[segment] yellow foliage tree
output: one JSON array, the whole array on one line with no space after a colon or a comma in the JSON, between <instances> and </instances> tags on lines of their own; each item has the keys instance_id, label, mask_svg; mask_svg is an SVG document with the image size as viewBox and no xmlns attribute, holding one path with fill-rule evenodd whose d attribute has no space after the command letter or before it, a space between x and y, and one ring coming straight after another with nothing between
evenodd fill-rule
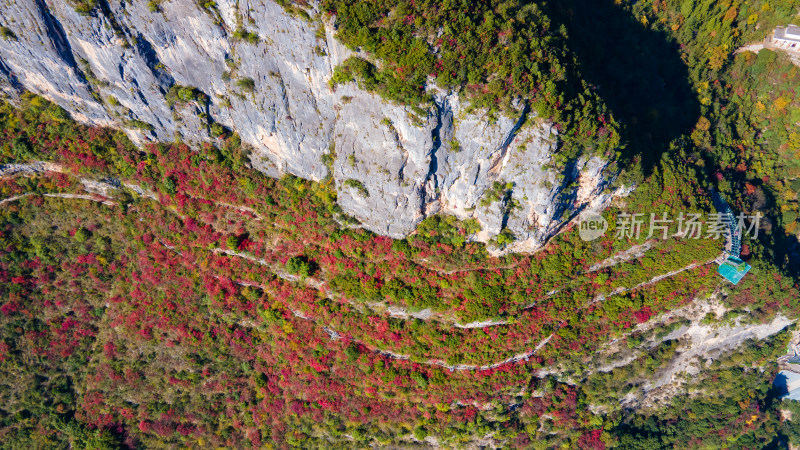
<instances>
[{"instance_id":1,"label":"yellow foliage tree","mask_svg":"<svg viewBox=\"0 0 800 450\"><path fill-rule=\"evenodd\" d=\"M790 100L783 96L781 96L776 99L773 104L773 108L775 111L782 112L785 110L786 106L788 106L790 102Z\"/></svg>"},{"instance_id":2,"label":"yellow foliage tree","mask_svg":"<svg viewBox=\"0 0 800 450\"><path fill-rule=\"evenodd\" d=\"M713 70L719 70L724 64L728 57L728 45L721 45L719 46L714 46L707 50L709 60L708 67Z\"/></svg>"}]
</instances>

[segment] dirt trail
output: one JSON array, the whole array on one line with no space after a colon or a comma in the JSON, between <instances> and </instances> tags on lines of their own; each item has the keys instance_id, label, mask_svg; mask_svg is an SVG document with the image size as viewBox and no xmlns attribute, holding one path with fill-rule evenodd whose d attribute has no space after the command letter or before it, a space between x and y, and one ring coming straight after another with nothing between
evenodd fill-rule
<instances>
[{"instance_id":1,"label":"dirt trail","mask_svg":"<svg viewBox=\"0 0 800 450\"><path fill-rule=\"evenodd\" d=\"M79 198L101 202L110 206L114 205L110 193L123 186L144 197L159 201L158 195L137 185L108 179L96 180L81 178L80 181L87 192L99 194L106 198L100 199L88 195L72 194L43 194L50 197ZM418 318L422 320L435 320L445 323L450 323L457 328L470 329L477 329L508 324L507 320L495 320L489 319L462 324L452 318L441 317L429 310L411 312L402 306L388 305L384 311L393 317L404 318ZM51 163L39 161L27 164L11 164L0 166L0 176L27 175L40 174L48 171L66 173L64 167ZM282 268L268 263L262 259L255 258L245 253L218 249L214 251L242 258L267 266L280 277L293 282L301 282L315 289L323 290L325 283L310 277L304 279L288 273ZM622 262L639 257L652 247L654 241L649 241L643 244L629 248L589 268L586 273L617 265ZM647 282L631 288L619 288L606 295L595 298L593 302L602 301L608 296L615 295L649 285L686 270L689 270L697 266L688 266L684 268L656 277ZM193 196L192 198L211 201L217 205L234 209L254 215L258 221L263 219L253 208L205 199ZM443 271L427 268L442 274L449 274L468 271L515 268L516 264L489 268L471 268ZM33 194L27 193L0 201L0 205ZM543 298L548 298L559 291L553 291ZM534 306L536 301L522 309L528 309ZM422 259L421 263L428 262Z\"/></svg>"},{"instance_id":2,"label":"dirt trail","mask_svg":"<svg viewBox=\"0 0 800 450\"><path fill-rule=\"evenodd\" d=\"M440 359L414 360L421 364L443 367L452 371L483 371L493 369L523 360L527 360L547 344L553 336L552 334L540 341L533 350L512 356L500 361L479 366L467 364L450 365ZM330 326L319 322L313 317L287 306L295 317L313 322L334 340L342 339L342 335ZM371 351L398 360L411 360L410 356L379 348L357 339L351 339L352 341L362 345ZM269 287L256 282L244 281L234 281L237 285L256 287L269 292ZM226 254L234 256L240 256L239 252L223 249L214 249L213 252ZM174 247L159 240L164 247L182 256L181 252L177 251ZM266 261L244 254L244 258L268 265ZM289 278L298 278L293 275L287 274ZM228 279L223 277L216 277L220 279Z\"/></svg>"},{"instance_id":3,"label":"dirt trail","mask_svg":"<svg viewBox=\"0 0 800 450\"><path fill-rule=\"evenodd\" d=\"M33 192L29 192L21 194L1 200L0 201L0 205L7 203L13 202L32 195L41 195L45 197L69 199L80 199L98 202L108 206L113 206L117 204L106 198L91 195L60 193L48 193L40 194Z\"/></svg>"},{"instance_id":4,"label":"dirt trail","mask_svg":"<svg viewBox=\"0 0 800 450\"><path fill-rule=\"evenodd\" d=\"M45 196L69 199L83 199L100 202L109 206L115 205L108 194L122 185L142 196L159 201L158 195L135 184L117 182L113 180L90 180L82 177L81 182L87 191L102 194L103 198L91 195L73 194L44 194ZM450 323L455 327L465 329L478 329L506 325L509 321L489 319L462 324L454 320L448 320L428 310L412 312L401 306L390 305L385 307L385 312L392 317L407 319L416 318L423 320L435 320L445 323ZM288 281L302 283L312 288L323 291L330 296L337 293L327 291L323 282L311 277L303 278L289 273L282 268L242 252L224 249L215 249L214 252L249 260L268 267L278 276ZM39 174L47 171L64 172L62 167L54 164L38 162L29 164L8 165L0 167L0 176L6 176L24 174ZM639 256L652 247L652 241L627 249L589 268L589 272L613 266ZM619 294L653 284L681 272L695 268L700 264L694 264L678 270L655 277L649 281L630 288L618 288L608 294L599 296L591 302L594 303L603 300L609 296ZM261 218L254 209L222 202L214 202L222 206L232 208L255 215L257 219ZM0 201L1 204L21 199L34 193L25 193ZM383 305L376 303L368 304L372 310L380 310ZM547 294L545 300L559 291L554 291ZM523 309L528 309L537 303L533 302ZM357 305L349 302L360 310L362 305ZM503 268L511 268L515 266L507 266ZM467 271L479 269L463 269Z\"/></svg>"},{"instance_id":5,"label":"dirt trail","mask_svg":"<svg viewBox=\"0 0 800 450\"><path fill-rule=\"evenodd\" d=\"M33 195L33 193L29 192L27 193L26 193L14 196L1 200L0 201L0 205L7 203L13 202L19 200L28 196Z\"/></svg>"},{"instance_id":6,"label":"dirt trail","mask_svg":"<svg viewBox=\"0 0 800 450\"><path fill-rule=\"evenodd\" d=\"M93 201L101 203L108 206L113 206L117 204L105 198L99 198L95 196L90 195L74 194L68 194L64 193L50 194L47 193L42 195L46 197L51 197L69 199L80 199Z\"/></svg>"},{"instance_id":7,"label":"dirt trail","mask_svg":"<svg viewBox=\"0 0 800 450\"><path fill-rule=\"evenodd\" d=\"M648 281L643 282L635 286L627 288L623 287L619 287L607 294L597 296L588 304L590 305L602 301L611 296L618 295L654 284L660 281L686 271L711 263L716 262L719 257L713 259L705 262L694 263L679 269L660 275L654 277Z\"/></svg>"},{"instance_id":8,"label":"dirt trail","mask_svg":"<svg viewBox=\"0 0 800 450\"><path fill-rule=\"evenodd\" d=\"M478 366L466 364L449 365L443 360L429 359L421 362L425 364L443 367L452 371L459 370L489 370L528 359L544 347L553 338L552 334L538 343L534 349L496 362ZM311 277L302 278L262 259L238 251L216 248L213 252L241 258L266 266L279 277L288 281L302 283L317 290L326 291L324 282ZM99 202L110 206L114 205L107 194L119 187L119 183L82 179L80 180L87 191L105 195L105 196L61 193L43 194L44 196L68 199L82 199ZM9 165L0 167L0 176L7 176L23 174L37 174L49 171L63 172L63 168L57 165L40 162L31 164ZM590 268L589 271L600 270L640 256L651 247L653 243L647 243L631 248L617 254ZM660 275L630 288L618 288L606 295L596 297L590 304L603 300L609 296L616 295L652 284L677 274L715 261L711 260L703 263L694 263L680 269ZM505 321L486 320L464 324L454 323L457 328L480 328L505 324ZM314 319L292 310L293 314L302 319L313 321L319 326L333 339L341 339L341 334L326 325L320 324ZM390 315L427 317L427 312L411 313L403 308L392 306L387 308ZM159 201L158 195L137 185L125 183L124 186L143 196ZM409 360L411 356L394 353L383 349L371 348L372 351L397 359ZM214 202L221 206L233 208L259 216L252 208L219 202ZM27 193L0 200L0 204L15 201L34 193ZM237 282L237 284L253 286L265 289L267 287L251 282ZM162 242L162 245L179 254L172 246ZM548 297L556 293L556 291L548 293ZM365 342L360 343L370 348Z\"/></svg>"},{"instance_id":9,"label":"dirt trail","mask_svg":"<svg viewBox=\"0 0 800 450\"><path fill-rule=\"evenodd\" d=\"M535 354L549 342L553 335L551 334L538 343L536 347L532 350L524 353L518 354L498 362L477 366L479 365L462 364L448 365L445 361L434 359L430 359L422 361L415 361L423 364L442 367L451 371L484 371L498 368L508 364L515 363L524 360L526 361ZM377 353L398 360L411 360L410 356L380 349L372 349Z\"/></svg>"},{"instance_id":10,"label":"dirt trail","mask_svg":"<svg viewBox=\"0 0 800 450\"><path fill-rule=\"evenodd\" d=\"M288 281L301 283L318 290L325 291L323 282L311 277L301 277L290 273L284 269L263 259L254 257L245 253L228 249L214 248L211 252L224 254L229 256L233 256L245 259L267 267L280 278Z\"/></svg>"},{"instance_id":11,"label":"dirt trail","mask_svg":"<svg viewBox=\"0 0 800 450\"><path fill-rule=\"evenodd\" d=\"M66 173L63 166L53 163L41 161L36 161L31 163L17 164L10 164L0 165L0 177L19 175L19 174L28 175L33 175L48 172Z\"/></svg>"},{"instance_id":12,"label":"dirt trail","mask_svg":"<svg viewBox=\"0 0 800 450\"><path fill-rule=\"evenodd\" d=\"M623 262L633 259L637 259L643 256L647 250L651 249L657 241L655 240L651 240L638 245L635 245L624 251L618 253L592 266L583 273L585 274L615 266Z\"/></svg>"},{"instance_id":13,"label":"dirt trail","mask_svg":"<svg viewBox=\"0 0 800 450\"><path fill-rule=\"evenodd\" d=\"M450 365L443 361L438 359L414 360L412 361L422 364L442 367L454 371L482 371L494 369L509 364L524 360L526 361L548 343L553 336L552 334L540 341L533 350L510 357L500 361L479 366L478 365L462 364ZM323 330L333 340L341 339L342 335L328 325L319 323L315 318L292 308L288 307L292 314L300 319L312 322ZM357 339L351 339L351 341L362 345L371 351L389 358L399 360L412 360L409 355L402 354L379 348ZM248 286L260 288L269 291L268 287L255 282L233 281L239 285ZM170 248L168 245L162 243L165 247ZM179 254L176 250L170 249Z\"/></svg>"},{"instance_id":14,"label":"dirt trail","mask_svg":"<svg viewBox=\"0 0 800 450\"><path fill-rule=\"evenodd\" d=\"M430 308L426 308L418 311L411 311L407 308L395 305L389 305L385 302L368 302L364 304L374 312L387 314L391 317L405 320L414 319L418 319L426 321L435 321L451 325L456 328L469 329L488 328L488 327L504 325L509 322L505 320L498 320L488 319L481 321L475 321L464 324L458 322L455 317L449 317L434 311ZM356 306L354 303L350 302L351 305Z\"/></svg>"}]
</instances>

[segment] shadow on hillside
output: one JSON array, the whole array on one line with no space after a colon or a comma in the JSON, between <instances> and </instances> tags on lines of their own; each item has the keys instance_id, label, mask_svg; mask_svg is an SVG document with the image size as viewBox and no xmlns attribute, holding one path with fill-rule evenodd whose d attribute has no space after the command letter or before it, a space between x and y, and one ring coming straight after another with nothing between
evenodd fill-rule
<instances>
[{"instance_id":1,"label":"shadow on hillside","mask_svg":"<svg viewBox=\"0 0 800 450\"><path fill-rule=\"evenodd\" d=\"M629 144L623 154L623 163L630 163L640 156L645 174L649 174L673 139L690 132L700 116L700 107L689 82L688 68L681 60L678 47L665 34L648 29L612 0L559 0L548 3L552 18L566 26L569 37L568 45L577 56L581 75L597 89L598 94L605 100L615 116L626 127L621 138Z\"/></svg>"}]
</instances>

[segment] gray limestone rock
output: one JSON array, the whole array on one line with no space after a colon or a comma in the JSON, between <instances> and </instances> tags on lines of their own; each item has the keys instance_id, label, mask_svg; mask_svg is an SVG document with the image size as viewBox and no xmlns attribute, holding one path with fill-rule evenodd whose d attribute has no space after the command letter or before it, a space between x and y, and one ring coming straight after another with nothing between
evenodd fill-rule
<instances>
[{"instance_id":1,"label":"gray limestone rock","mask_svg":"<svg viewBox=\"0 0 800 450\"><path fill-rule=\"evenodd\" d=\"M423 117L407 107L391 103L350 83L331 90L328 83L336 66L354 53L336 41L332 23L291 16L271 0L217 0L216 10L205 10L192 0L165 0L154 13L145 2L107 1L90 15L79 15L68 1L21 0L0 4L3 21L19 38L0 41L0 90L10 96L25 88L58 103L80 121L90 124L120 127L136 142L184 140L190 142L214 141L209 128L214 121L236 132L253 147L252 166L274 177L286 173L317 181L332 174L341 207L371 230L397 238L410 234L424 217L441 212L479 220L484 230L474 238L487 242L507 228L518 240L505 250L523 251L536 250L584 206L597 207L608 200L606 162L596 158L572 162L563 174L548 167L559 142L555 129L520 105L517 116L491 118L481 112L470 112L457 94L430 87L436 102ZM170 102L169 92L181 86L196 88L207 96L208 101ZM235 38L237 28L257 34L258 41ZM325 165L323 155L332 155L330 168Z\"/></svg>"}]
</instances>

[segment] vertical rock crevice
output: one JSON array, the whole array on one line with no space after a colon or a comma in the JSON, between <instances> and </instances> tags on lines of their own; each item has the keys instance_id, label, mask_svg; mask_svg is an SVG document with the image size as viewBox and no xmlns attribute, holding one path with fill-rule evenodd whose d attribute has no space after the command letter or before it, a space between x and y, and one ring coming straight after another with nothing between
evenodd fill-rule
<instances>
[{"instance_id":1,"label":"vertical rock crevice","mask_svg":"<svg viewBox=\"0 0 800 450\"><path fill-rule=\"evenodd\" d=\"M428 163L427 172L421 185L421 197L420 216L426 217L439 211L441 195L440 191L439 166L440 152L449 150L450 144L453 134L453 111L449 101L450 94L442 96L433 102L433 117L434 125L431 130L431 148L428 156Z\"/></svg>"},{"instance_id":2,"label":"vertical rock crevice","mask_svg":"<svg viewBox=\"0 0 800 450\"><path fill-rule=\"evenodd\" d=\"M516 122L492 157L492 161L488 174L497 176L500 172L508 154L510 146L517 136L517 133L525 122L529 111L529 107L526 102L522 108L520 115Z\"/></svg>"},{"instance_id":3,"label":"vertical rock crevice","mask_svg":"<svg viewBox=\"0 0 800 450\"><path fill-rule=\"evenodd\" d=\"M166 94L165 88L168 89L175 84L175 80L166 70L164 65L158 60L158 55L154 49L152 44L142 33L137 33L135 40L135 48L136 52L142 59L150 70L152 74L158 81L157 85L162 95Z\"/></svg>"},{"instance_id":4,"label":"vertical rock crevice","mask_svg":"<svg viewBox=\"0 0 800 450\"><path fill-rule=\"evenodd\" d=\"M0 58L0 73L7 83L10 89L2 89L6 94L15 96L24 90L24 86L20 83L16 76L11 69L5 62L1 56ZM0 82L2 82L1 78Z\"/></svg>"},{"instance_id":5,"label":"vertical rock crevice","mask_svg":"<svg viewBox=\"0 0 800 450\"><path fill-rule=\"evenodd\" d=\"M556 152L556 134L548 123L534 118L523 103L513 117L489 117L487 111L471 111L458 94L431 87L435 99L426 117L413 116L408 107L389 102L350 83L332 89L327 86L335 67L354 53L334 39L335 25L322 18L314 25L288 14L271 0L249 0L245 6L251 19L246 27L260 36L259 43L234 42L231 36L233 2L218 0L220 18L190 0L164 1L162 12L151 13L145 3L102 0L94 16L80 16L68 5L37 0L21 0L0 5L0 13L22 23L36 16L27 38L0 47L0 77L52 99L85 123L118 126L133 136L143 136L142 126L149 125L154 129L145 139L171 140L177 135L191 144L209 140L209 119L237 132L244 142L253 145L254 166L275 177L284 172L316 181L332 176L343 212L361 219L367 229L394 237L406 236L426 217L441 211L463 218L477 218L488 231L477 238L488 241L505 227L533 248L562 224L564 211L575 208L574 193L560 194L576 176L573 172L560 183L549 163ZM185 111L171 109L164 97L175 84L198 89L214 101ZM581 178L581 202L590 202L602 195L604 177ZM480 199L497 181L514 187L490 208L479 208ZM255 86L246 92L235 87L235 79L254 79ZM88 60L97 73L81 73L81 59ZM342 185L363 184L363 195ZM387 134L381 123L387 119L395 130ZM584 170L585 163L576 161L570 171ZM109 104L99 107L94 100L109 100ZM234 61L230 57L240 46Z\"/></svg>"},{"instance_id":6,"label":"vertical rock crevice","mask_svg":"<svg viewBox=\"0 0 800 450\"><path fill-rule=\"evenodd\" d=\"M62 25L52 14L47 4L42 0L35 0L35 4L38 10L39 15L46 29L47 37L50 42L52 47L63 62L68 66L74 69L78 73L82 73L76 62L69 41Z\"/></svg>"}]
</instances>

